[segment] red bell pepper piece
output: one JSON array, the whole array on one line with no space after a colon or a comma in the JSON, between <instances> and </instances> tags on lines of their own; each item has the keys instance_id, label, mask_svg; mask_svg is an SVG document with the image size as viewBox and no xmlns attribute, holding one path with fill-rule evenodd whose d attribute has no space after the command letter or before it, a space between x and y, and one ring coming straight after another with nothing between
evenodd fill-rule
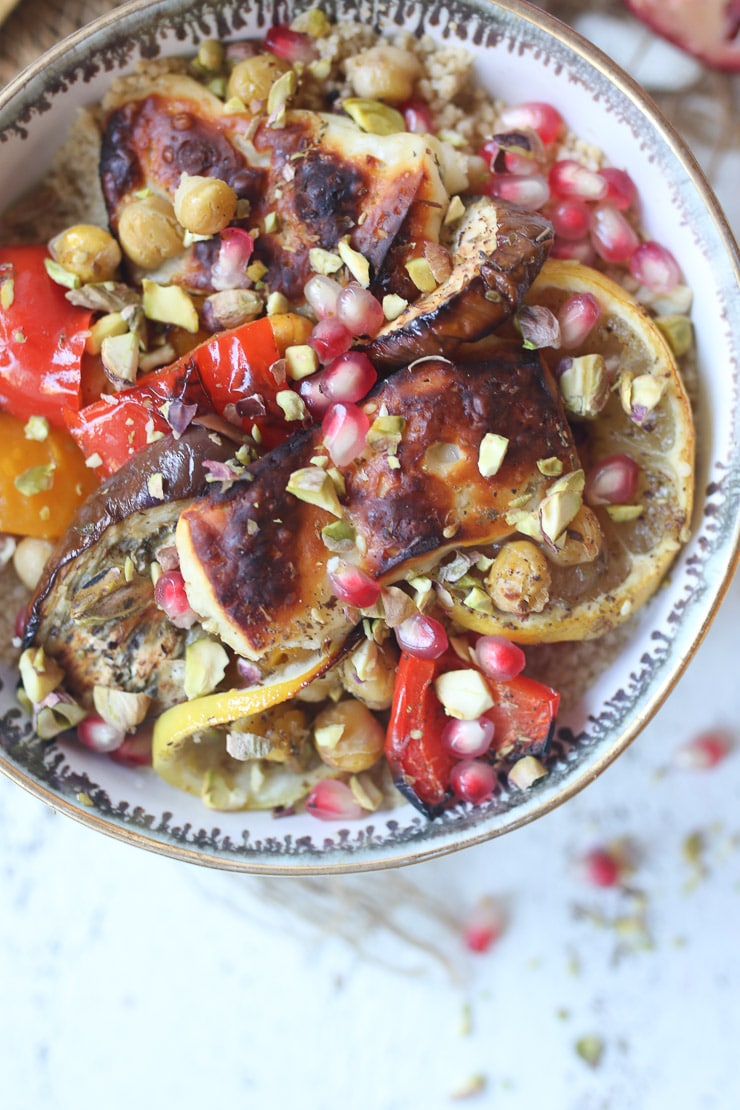
<instances>
[{"instance_id":1,"label":"red bell pepper piece","mask_svg":"<svg viewBox=\"0 0 740 1110\"><path fill-rule=\"evenodd\" d=\"M505 751L506 756L522 754L540 755L546 751L552 738L561 695L553 689L527 676L521 675L509 681L486 680L495 701L494 707L483 715L496 726L491 752Z\"/></svg>"},{"instance_id":2,"label":"red bell pepper piece","mask_svg":"<svg viewBox=\"0 0 740 1110\"><path fill-rule=\"evenodd\" d=\"M56 427L65 427L65 410L78 410L80 403L81 365L92 314L89 310L74 306L67 301L64 290L48 276L43 260L49 257L45 246L0 247L0 408L25 421L35 415L46 417Z\"/></svg>"}]
</instances>

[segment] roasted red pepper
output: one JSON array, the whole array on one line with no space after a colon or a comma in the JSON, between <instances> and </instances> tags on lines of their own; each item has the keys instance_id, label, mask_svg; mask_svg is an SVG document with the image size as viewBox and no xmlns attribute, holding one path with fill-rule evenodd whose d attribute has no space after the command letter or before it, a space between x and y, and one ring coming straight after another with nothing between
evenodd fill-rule
<instances>
[{"instance_id":1,"label":"roasted red pepper","mask_svg":"<svg viewBox=\"0 0 740 1110\"><path fill-rule=\"evenodd\" d=\"M65 427L65 410L76 411L80 406L81 364L92 314L89 310L74 306L67 301L64 289L48 276L44 264L49 252L42 246L0 247L0 408L25 422L33 415L46 417L56 427Z\"/></svg>"},{"instance_id":2,"label":"roasted red pepper","mask_svg":"<svg viewBox=\"0 0 740 1110\"><path fill-rule=\"evenodd\" d=\"M424 660L402 653L398 669L386 741L385 753L397 787L408 799L428 816L435 816L456 800L450 784L450 773L457 760L442 744L442 733L449 719L434 689L435 678L449 670L457 670L466 665L454 651L448 650L439 660ZM559 703L559 693L527 676L519 676L507 682L486 681L496 704L483 715L494 723L495 733L491 748L484 758L495 764L524 753L540 755L545 753L552 737Z\"/></svg>"}]
</instances>

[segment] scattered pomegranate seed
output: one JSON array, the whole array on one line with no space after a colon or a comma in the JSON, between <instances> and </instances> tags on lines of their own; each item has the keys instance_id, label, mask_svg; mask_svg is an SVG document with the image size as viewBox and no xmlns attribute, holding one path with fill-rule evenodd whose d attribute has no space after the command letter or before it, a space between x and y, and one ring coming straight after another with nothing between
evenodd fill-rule
<instances>
[{"instance_id":1,"label":"scattered pomegranate seed","mask_svg":"<svg viewBox=\"0 0 740 1110\"><path fill-rule=\"evenodd\" d=\"M321 390L331 401L356 403L364 398L377 380L377 373L370 359L362 351L349 351L335 359L322 373Z\"/></svg>"},{"instance_id":2,"label":"scattered pomegranate seed","mask_svg":"<svg viewBox=\"0 0 740 1110\"><path fill-rule=\"evenodd\" d=\"M426 101L419 99L411 99L397 106L402 114L408 131L417 134L434 133L434 123L430 107Z\"/></svg>"},{"instance_id":3,"label":"scattered pomegranate seed","mask_svg":"<svg viewBox=\"0 0 740 1110\"><path fill-rule=\"evenodd\" d=\"M532 101L506 107L501 115L500 122L502 129L509 130L515 130L528 128L537 132L543 143L548 144L554 142L562 133L564 129L564 123L561 115L553 106L547 103Z\"/></svg>"},{"instance_id":4,"label":"scattered pomegranate seed","mask_svg":"<svg viewBox=\"0 0 740 1110\"><path fill-rule=\"evenodd\" d=\"M374 337L383 325L385 321L382 305L372 293L358 282L350 281L341 292L337 300L336 313L338 318L355 337Z\"/></svg>"},{"instance_id":5,"label":"scattered pomegranate seed","mask_svg":"<svg viewBox=\"0 0 740 1110\"><path fill-rule=\"evenodd\" d=\"M450 775L450 784L455 794L462 800L477 805L491 798L497 785L496 774L490 764L477 759L465 759L453 766Z\"/></svg>"},{"instance_id":6,"label":"scattered pomegranate seed","mask_svg":"<svg viewBox=\"0 0 740 1110\"><path fill-rule=\"evenodd\" d=\"M530 210L538 210L549 200L550 192L547 181L541 174L532 174L527 176L508 174L493 174L488 187L489 194Z\"/></svg>"},{"instance_id":7,"label":"scattered pomegranate seed","mask_svg":"<svg viewBox=\"0 0 740 1110\"><path fill-rule=\"evenodd\" d=\"M619 885L622 879L624 870L624 862L617 853L607 848L594 848L585 854L577 861L576 870L578 874L584 881L596 886L607 888Z\"/></svg>"},{"instance_id":8,"label":"scattered pomegranate seed","mask_svg":"<svg viewBox=\"0 0 740 1110\"><path fill-rule=\"evenodd\" d=\"M473 720L465 720L451 719L445 726L441 734L442 745L451 753L461 759L475 759L485 754L489 749L493 740L495 728L493 722L484 716Z\"/></svg>"},{"instance_id":9,"label":"scattered pomegranate seed","mask_svg":"<svg viewBox=\"0 0 740 1110\"><path fill-rule=\"evenodd\" d=\"M381 587L378 583L359 568L351 564L338 561L334 569L328 572L328 576L333 592L338 599L356 608L365 609L372 607L380 597Z\"/></svg>"},{"instance_id":10,"label":"scattered pomegranate seed","mask_svg":"<svg viewBox=\"0 0 740 1110\"><path fill-rule=\"evenodd\" d=\"M490 139L483 144L478 151L478 156L486 163L490 170L494 162L501 149L495 139Z\"/></svg>"},{"instance_id":11,"label":"scattered pomegranate seed","mask_svg":"<svg viewBox=\"0 0 740 1110\"><path fill-rule=\"evenodd\" d=\"M594 208L592 215L591 241L598 255L607 262L628 262L639 245L639 239L634 229L619 210L610 205L601 205Z\"/></svg>"},{"instance_id":12,"label":"scattered pomegranate seed","mask_svg":"<svg viewBox=\"0 0 740 1110\"><path fill-rule=\"evenodd\" d=\"M155 603L166 615L173 625L179 628L190 628L196 620L197 616L190 606L186 591L184 579L179 571L173 570L164 573L158 579L154 588L154 597Z\"/></svg>"},{"instance_id":13,"label":"scattered pomegranate seed","mask_svg":"<svg viewBox=\"0 0 740 1110\"><path fill-rule=\"evenodd\" d=\"M608 189L603 201L622 211L631 207L637 196L637 190L630 176L625 171L610 167L599 171L600 175L607 181Z\"/></svg>"},{"instance_id":14,"label":"scattered pomegranate seed","mask_svg":"<svg viewBox=\"0 0 740 1110\"><path fill-rule=\"evenodd\" d=\"M505 917L501 906L492 898L486 897L481 899L472 911L464 927L464 941L467 948L472 952L481 953L488 951L491 947L503 934L505 926Z\"/></svg>"},{"instance_id":15,"label":"scattered pomegranate seed","mask_svg":"<svg viewBox=\"0 0 740 1110\"><path fill-rule=\"evenodd\" d=\"M318 819L327 821L342 820L355 820L362 817L364 811L356 799L349 785L338 779L325 779L318 782L306 799L305 807L307 812Z\"/></svg>"},{"instance_id":16,"label":"scattered pomegranate seed","mask_svg":"<svg viewBox=\"0 0 740 1110\"><path fill-rule=\"evenodd\" d=\"M557 162L551 168L549 176L549 184L552 194L558 197L571 198L577 198L590 201L600 201L605 197L608 190L608 184L600 174L585 167L580 163L572 159L565 159Z\"/></svg>"},{"instance_id":17,"label":"scattered pomegranate seed","mask_svg":"<svg viewBox=\"0 0 740 1110\"><path fill-rule=\"evenodd\" d=\"M311 277L304 287L304 296L319 320L336 314L337 301L342 288L338 282L325 275L316 274Z\"/></svg>"},{"instance_id":18,"label":"scattered pomegranate seed","mask_svg":"<svg viewBox=\"0 0 740 1110\"><path fill-rule=\"evenodd\" d=\"M23 639L25 632L26 625L28 617L28 607L24 605L17 610L14 622L14 637L21 640Z\"/></svg>"},{"instance_id":19,"label":"scattered pomegranate seed","mask_svg":"<svg viewBox=\"0 0 740 1110\"><path fill-rule=\"evenodd\" d=\"M135 734L126 736L122 744L116 749L110 753L110 758L116 762L121 763L129 767L148 766L152 764L152 728L139 728Z\"/></svg>"},{"instance_id":20,"label":"scattered pomegranate seed","mask_svg":"<svg viewBox=\"0 0 740 1110\"><path fill-rule=\"evenodd\" d=\"M322 429L323 441L335 466L347 466L363 452L369 427L369 418L361 408L354 404L333 403L322 419Z\"/></svg>"},{"instance_id":21,"label":"scattered pomegranate seed","mask_svg":"<svg viewBox=\"0 0 740 1110\"><path fill-rule=\"evenodd\" d=\"M666 294L672 291L681 280L681 270L675 258L669 250L653 240L639 244L630 259L629 266L631 275L645 287L656 294Z\"/></svg>"},{"instance_id":22,"label":"scattered pomegranate seed","mask_svg":"<svg viewBox=\"0 0 740 1110\"><path fill-rule=\"evenodd\" d=\"M524 668L526 661L525 654L521 647L502 636L494 635L482 636L477 640L474 650L475 660L480 668L487 677L497 681L508 681L518 676Z\"/></svg>"},{"instance_id":23,"label":"scattered pomegranate seed","mask_svg":"<svg viewBox=\"0 0 740 1110\"><path fill-rule=\"evenodd\" d=\"M586 339L601 318L601 307L595 296L589 293L572 295L564 301L558 313L558 322L560 327L561 347L566 350L571 350L580 346Z\"/></svg>"},{"instance_id":24,"label":"scattered pomegranate seed","mask_svg":"<svg viewBox=\"0 0 740 1110\"><path fill-rule=\"evenodd\" d=\"M729 736L721 732L713 731L700 734L687 743L678 748L675 754L675 765L682 770L700 770L709 769L721 762L729 755L733 746Z\"/></svg>"},{"instance_id":25,"label":"scattered pomegranate seed","mask_svg":"<svg viewBox=\"0 0 740 1110\"><path fill-rule=\"evenodd\" d=\"M631 456L624 454L614 454L603 459L590 470L587 476L584 491L584 499L587 504L593 506L612 504L627 504L633 500L637 492L640 471L637 463Z\"/></svg>"},{"instance_id":26,"label":"scattered pomegranate seed","mask_svg":"<svg viewBox=\"0 0 740 1110\"><path fill-rule=\"evenodd\" d=\"M124 741L126 735L124 731L115 728L98 715L92 714L78 724L76 733L79 743L90 750L100 753L109 753L120 748Z\"/></svg>"},{"instance_id":27,"label":"scattered pomegranate seed","mask_svg":"<svg viewBox=\"0 0 740 1110\"><path fill-rule=\"evenodd\" d=\"M440 657L449 646L449 642L446 630L442 624L434 618L421 613L416 613L404 620L395 630L396 639L401 649L411 656L424 659L435 659Z\"/></svg>"},{"instance_id":28,"label":"scattered pomegranate seed","mask_svg":"<svg viewBox=\"0 0 740 1110\"><path fill-rule=\"evenodd\" d=\"M318 52L311 38L307 34L295 31L285 24L275 24L268 30L264 40L264 49L291 63L300 62L307 64L318 58Z\"/></svg>"},{"instance_id":29,"label":"scattered pomegranate seed","mask_svg":"<svg viewBox=\"0 0 740 1110\"><path fill-rule=\"evenodd\" d=\"M567 240L580 240L587 236L590 229L591 214L588 205L583 201L577 198L561 198L551 208L548 214L553 226L556 235Z\"/></svg>"},{"instance_id":30,"label":"scattered pomegranate seed","mask_svg":"<svg viewBox=\"0 0 740 1110\"><path fill-rule=\"evenodd\" d=\"M308 408L314 420L321 419L326 413L333 402L322 390L323 373L319 372L301 381L298 386L298 391Z\"/></svg>"},{"instance_id":31,"label":"scattered pomegranate seed","mask_svg":"<svg viewBox=\"0 0 740 1110\"><path fill-rule=\"evenodd\" d=\"M584 265L591 265L595 259L596 254L589 238L578 240L565 240L556 238L550 253L551 258L564 259L570 259L579 262Z\"/></svg>"},{"instance_id":32,"label":"scattered pomegranate seed","mask_svg":"<svg viewBox=\"0 0 740 1110\"><path fill-rule=\"evenodd\" d=\"M536 156L532 154L528 154L512 151L506 151L504 158L504 162L507 173L513 175L529 176L539 172L540 168L540 164Z\"/></svg>"},{"instance_id":33,"label":"scattered pomegranate seed","mask_svg":"<svg viewBox=\"0 0 740 1110\"><path fill-rule=\"evenodd\" d=\"M352 334L343 322L335 317L327 317L321 320L315 325L309 338L309 344L315 350L322 365L326 365L349 350L352 345Z\"/></svg>"}]
</instances>

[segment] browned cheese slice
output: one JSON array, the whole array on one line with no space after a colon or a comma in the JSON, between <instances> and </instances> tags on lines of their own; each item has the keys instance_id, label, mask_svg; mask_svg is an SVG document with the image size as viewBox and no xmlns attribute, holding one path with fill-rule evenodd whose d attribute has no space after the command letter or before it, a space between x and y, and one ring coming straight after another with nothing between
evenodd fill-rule
<instances>
[{"instance_id":1,"label":"browned cheese slice","mask_svg":"<svg viewBox=\"0 0 740 1110\"><path fill-rule=\"evenodd\" d=\"M436 565L450 549L495 542L514 531L504 516L513 505L538 504L549 485L536 463L546 458L559 460L566 475L580 466L555 387L535 353L503 347L496 360L457 365L442 359L423 360L391 376L375 389L363 406L372 420L385 414L403 421L399 443L382 442L340 471L341 503L333 513L285 491L294 472L311 467L324 449L319 426L300 433L249 467L249 478L194 502L179 518L176 541L192 607L204 618L206 627L246 658L270 661L341 640L360 616L333 598L326 567L333 553L325 546L321 531L340 514L355 533L355 548L346 557L386 585ZM505 438L505 452L497 473L485 478L479 465L482 440L487 434Z\"/></svg>"}]
</instances>

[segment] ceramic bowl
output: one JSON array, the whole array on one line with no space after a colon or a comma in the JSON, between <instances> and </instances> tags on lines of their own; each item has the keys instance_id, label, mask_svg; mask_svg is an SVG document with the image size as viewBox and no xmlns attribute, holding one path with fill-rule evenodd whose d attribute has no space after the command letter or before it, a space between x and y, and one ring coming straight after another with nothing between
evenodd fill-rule
<instances>
[{"instance_id":1,"label":"ceramic bowl","mask_svg":"<svg viewBox=\"0 0 740 1110\"><path fill-rule=\"evenodd\" d=\"M187 861L236 870L291 873L372 869L418 861L499 836L563 803L601 773L632 741L668 695L701 640L725 590L737 557L740 478L737 389L740 316L736 311L739 257L726 223L691 154L641 90L605 56L554 19L525 3L478 0L418 3L395 0L338 0L324 5L330 15L373 21L381 28L406 27L471 51L480 80L507 101L551 101L580 136L601 146L612 163L630 171L642 199L644 225L651 237L670 245L694 290L694 320L699 362L697 497L692 535L664 587L624 634L619 652L593 681L579 703L561 718L547 777L527 791L506 791L476 810L463 805L430 822L409 805L342 825L324 824L305 814L278 821L266 813L217 814L202 807L200 800L172 790L149 770L131 770L67 744L34 742L14 696L15 675L4 673L0 695L0 766L11 779L60 811L121 840ZM114 75L131 69L139 59L190 51L202 37L235 38L258 35L270 22L288 19L299 5L248 0L161 0L122 6L54 48L0 95L0 196L6 204L38 180L80 105L97 101Z\"/></svg>"}]
</instances>

